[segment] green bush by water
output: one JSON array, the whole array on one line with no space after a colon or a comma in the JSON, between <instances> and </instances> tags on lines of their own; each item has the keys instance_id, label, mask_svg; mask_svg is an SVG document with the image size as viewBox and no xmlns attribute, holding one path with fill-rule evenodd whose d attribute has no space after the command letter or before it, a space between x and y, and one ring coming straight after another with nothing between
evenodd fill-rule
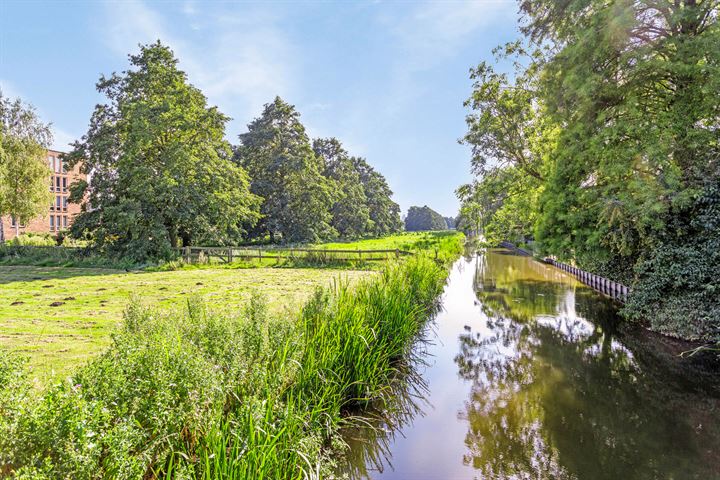
<instances>
[{"instance_id":1,"label":"green bush by water","mask_svg":"<svg viewBox=\"0 0 720 480\"><path fill-rule=\"evenodd\" d=\"M351 289L340 282L331 289L319 289L301 311L290 318L271 318L263 300L255 297L240 315L231 316L208 311L200 302L189 302L184 312L158 312L133 304L127 310L123 327L114 337L112 346L101 356L77 372L71 379L34 395L23 380L21 364L10 355L0 356L0 446L1 474L18 478L227 478L318 478L329 472L343 446L334 434L338 428L360 421L364 405L389 395L389 384L435 306L446 276L446 268L433 258L422 255L396 263L389 263L381 274Z\"/></svg>"}]
</instances>

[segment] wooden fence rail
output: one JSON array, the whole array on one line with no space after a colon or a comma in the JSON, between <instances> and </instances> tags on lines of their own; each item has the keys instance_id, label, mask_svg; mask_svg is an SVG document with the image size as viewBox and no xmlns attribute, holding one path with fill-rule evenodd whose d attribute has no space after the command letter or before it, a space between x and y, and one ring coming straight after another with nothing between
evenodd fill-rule
<instances>
[{"instance_id":1,"label":"wooden fence rail","mask_svg":"<svg viewBox=\"0 0 720 480\"><path fill-rule=\"evenodd\" d=\"M614 299L622 303L625 303L631 291L629 287L609 279L583 270L573 266L558 261L547 256L543 261L548 264L552 265L574 276L581 282L589 286L597 291ZM522 255L527 256L533 256L530 252L522 249L509 242L503 241L500 246L517 252Z\"/></svg>"},{"instance_id":2,"label":"wooden fence rail","mask_svg":"<svg viewBox=\"0 0 720 480\"><path fill-rule=\"evenodd\" d=\"M410 252L397 249L359 250L352 250L348 249L340 250L297 248L258 248L236 247L185 247L178 250L184 261L188 263L196 263L210 262L213 258L222 263L231 263L236 260L267 259L283 259L312 260L320 262L345 261L378 261L414 254Z\"/></svg>"}]
</instances>

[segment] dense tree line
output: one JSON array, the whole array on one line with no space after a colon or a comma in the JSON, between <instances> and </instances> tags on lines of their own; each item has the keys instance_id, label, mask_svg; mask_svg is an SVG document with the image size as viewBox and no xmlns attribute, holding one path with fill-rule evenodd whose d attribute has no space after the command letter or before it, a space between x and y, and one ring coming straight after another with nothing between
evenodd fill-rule
<instances>
[{"instance_id":1,"label":"dense tree line","mask_svg":"<svg viewBox=\"0 0 720 480\"><path fill-rule=\"evenodd\" d=\"M514 61L515 73L498 72L490 63L482 63L470 73L475 85L467 105L471 108L465 140L473 149L472 167L477 180L457 190L462 202L461 213L466 229L475 224L490 241L534 239L543 252L576 262L583 267L633 285L635 293L624 311L629 318L648 322L659 331L694 339L720 339L720 280L713 272L720 271L720 252L717 235L720 212L717 191L720 180L720 35L717 0L658 2L650 0L612 1L582 0L522 0L522 39L495 51L500 59Z\"/></svg>"},{"instance_id":2,"label":"dense tree line","mask_svg":"<svg viewBox=\"0 0 720 480\"><path fill-rule=\"evenodd\" d=\"M227 117L208 102L200 90L190 84L170 49L159 42L141 47L140 54L130 56L130 70L99 79L96 89L107 98L107 103L96 106L88 131L64 160L71 166L78 164L93 180L72 185L71 201L84 204L71 229L72 236L89 239L94 248L138 260L170 256L176 247L201 244L237 244L248 239L269 237L270 241L309 242L333 238L384 234L401 229L399 206L390 199L392 194L384 178L361 158L350 156L337 139L310 140L295 108L279 98L266 105L260 117L252 121L234 148L225 138Z\"/></svg>"},{"instance_id":3,"label":"dense tree line","mask_svg":"<svg viewBox=\"0 0 720 480\"><path fill-rule=\"evenodd\" d=\"M405 231L429 231L444 230L448 228L445 218L440 214L427 206L420 207L416 206L411 206L408 211L405 221Z\"/></svg>"}]
</instances>

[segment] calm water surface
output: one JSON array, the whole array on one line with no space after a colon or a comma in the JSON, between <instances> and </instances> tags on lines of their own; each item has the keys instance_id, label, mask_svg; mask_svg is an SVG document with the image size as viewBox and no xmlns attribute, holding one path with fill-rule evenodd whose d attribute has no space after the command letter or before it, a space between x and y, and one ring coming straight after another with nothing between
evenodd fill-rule
<instances>
[{"instance_id":1,"label":"calm water surface","mask_svg":"<svg viewBox=\"0 0 720 480\"><path fill-rule=\"evenodd\" d=\"M371 427L345 432L352 449L341 474L357 479L720 479L720 380L716 375L719 366L708 363L708 358L679 359L677 353L683 349L669 340L636 331L619 334L615 304L555 268L503 250L491 250L459 260L452 270L443 298L443 309L437 316L426 341L420 343L415 365L397 384L397 402Z\"/></svg>"}]
</instances>

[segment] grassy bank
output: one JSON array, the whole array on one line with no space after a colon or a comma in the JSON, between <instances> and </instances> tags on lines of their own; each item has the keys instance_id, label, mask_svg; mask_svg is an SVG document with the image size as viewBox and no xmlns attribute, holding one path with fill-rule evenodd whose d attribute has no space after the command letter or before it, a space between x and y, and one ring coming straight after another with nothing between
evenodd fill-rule
<instances>
[{"instance_id":1,"label":"grassy bank","mask_svg":"<svg viewBox=\"0 0 720 480\"><path fill-rule=\"evenodd\" d=\"M9 242L0 246L0 265L16 265L50 267L95 268L130 270L160 271L175 270L185 268L197 268L197 265L186 265L179 258L173 261L144 264L136 264L120 258L105 257L85 248L63 246L59 247L32 244L18 245ZM454 231L438 231L434 232L405 232L383 237L349 241L291 245L267 245L260 247L266 252L287 252L289 248L309 248L321 250L399 250L415 252L426 251L441 253L457 245L458 241L464 235ZM383 262L378 262L358 260L336 261L323 254L311 255L305 254L296 258L239 260L229 265L208 259L214 268L245 268L278 267L290 268L321 267L353 269L380 269ZM393 257L392 253L380 256Z\"/></svg>"},{"instance_id":2,"label":"grassy bank","mask_svg":"<svg viewBox=\"0 0 720 480\"><path fill-rule=\"evenodd\" d=\"M76 366L97 354L110 344L110 334L122 320L124 310L132 297L137 297L143 304L165 309L183 309L193 297L202 298L210 307L227 312L239 311L254 291L269 299L268 308L275 314L286 308L297 308L305 302L317 286L326 286L339 277L352 283L372 273L355 271L340 272L322 269L282 269L264 268L242 269L198 269L174 271L130 273L118 270L11 266L0 266L0 346L16 350L29 355L32 375L41 384L53 377L62 378Z\"/></svg>"},{"instance_id":3,"label":"grassy bank","mask_svg":"<svg viewBox=\"0 0 720 480\"><path fill-rule=\"evenodd\" d=\"M237 316L207 311L203 304L190 302L184 312L163 313L133 305L128 309L122 328L107 351L75 374L72 380L53 387L40 396L33 396L16 362L5 354L0 359L0 422L0 449L4 473L22 478L238 478L319 478L328 472L341 446L333 435L340 426L359 421L363 406L386 395L392 378L435 305L446 276L446 266L424 254L401 262L388 264L381 274L360 281L354 289L342 282L329 289L318 289L297 315L273 314L266 303L255 298Z\"/></svg>"}]
</instances>

